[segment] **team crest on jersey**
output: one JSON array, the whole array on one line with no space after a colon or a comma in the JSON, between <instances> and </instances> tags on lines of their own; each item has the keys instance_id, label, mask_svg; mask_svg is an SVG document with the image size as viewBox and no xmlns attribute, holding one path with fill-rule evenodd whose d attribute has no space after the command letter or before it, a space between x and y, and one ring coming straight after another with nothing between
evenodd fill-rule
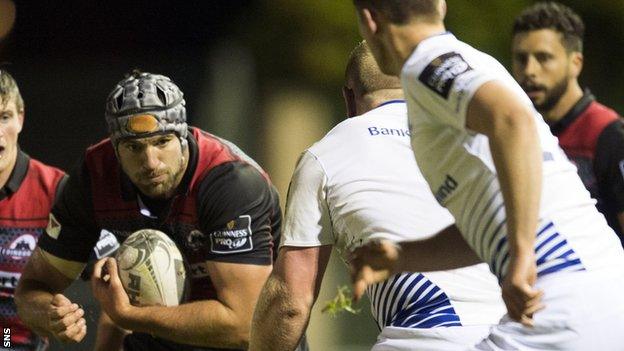
<instances>
[{"instance_id":1,"label":"team crest on jersey","mask_svg":"<svg viewBox=\"0 0 624 351\"><path fill-rule=\"evenodd\" d=\"M202 232L198 230L192 230L188 235L186 239L186 245L193 250L197 250L202 247L202 246L205 242L206 238L206 235Z\"/></svg>"},{"instance_id":2,"label":"team crest on jersey","mask_svg":"<svg viewBox=\"0 0 624 351\"><path fill-rule=\"evenodd\" d=\"M47 227L46 226L46 231L49 236L54 239L58 239L61 229L61 225L52 213L50 213L49 217L49 221Z\"/></svg>"},{"instance_id":3,"label":"team crest on jersey","mask_svg":"<svg viewBox=\"0 0 624 351\"><path fill-rule=\"evenodd\" d=\"M24 234L15 238L8 246L1 249L2 256L9 257L14 260L19 260L26 259L31 256L32 252L36 245L36 239L35 235L31 234Z\"/></svg>"},{"instance_id":4,"label":"team crest on jersey","mask_svg":"<svg viewBox=\"0 0 624 351\"><path fill-rule=\"evenodd\" d=\"M472 69L459 53L453 52L448 52L434 59L422 72L419 77L420 81L435 92L444 98L448 99L452 85L458 76Z\"/></svg>"},{"instance_id":5,"label":"team crest on jersey","mask_svg":"<svg viewBox=\"0 0 624 351\"><path fill-rule=\"evenodd\" d=\"M213 253L224 254L251 251L253 248L251 224L251 217L248 215L243 215L235 219L228 222L223 229L215 231L210 234L210 242L211 246L210 251Z\"/></svg>"}]
</instances>

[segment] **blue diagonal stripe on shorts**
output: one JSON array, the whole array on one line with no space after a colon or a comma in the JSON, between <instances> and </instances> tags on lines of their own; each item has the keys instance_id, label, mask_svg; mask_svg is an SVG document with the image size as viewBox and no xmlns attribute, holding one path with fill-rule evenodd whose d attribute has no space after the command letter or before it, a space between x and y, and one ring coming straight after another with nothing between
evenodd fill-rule
<instances>
[{"instance_id":1,"label":"blue diagonal stripe on shorts","mask_svg":"<svg viewBox=\"0 0 624 351\"><path fill-rule=\"evenodd\" d=\"M457 326L461 326L461 321L454 309L449 298L445 293L422 274L416 273L400 273L381 283L369 287L368 291L371 302L371 310L380 330L387 326L399 326L411 328L423 328Z\"/></svg>"}]
</instances>

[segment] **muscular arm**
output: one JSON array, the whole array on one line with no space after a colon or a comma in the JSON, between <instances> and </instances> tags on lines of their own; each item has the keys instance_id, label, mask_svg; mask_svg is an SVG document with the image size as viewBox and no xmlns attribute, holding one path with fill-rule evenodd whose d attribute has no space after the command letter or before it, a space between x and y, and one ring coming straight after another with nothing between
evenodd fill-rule
<instances>
[{"instance_id":1,"label":"muscular arm","mask_svg":"<svg viewBox=\"0 0 624 351\"><path fill-rule=\"evenodd\" d=\"M42 335L55 337L62 341L78 340L72 338L82 333L77 326L55 336L56 329L50 323L57 323L49 317L59 317L49 315L62 307L61 316L70 313L66 322L75 322L81 319L84 312L60 294L65 290L78 275L84 266L82 263L60 259L36 247L23 272L15 293L15 302L17 306L19 316L29 328Z\"/></svg>"},{"instance_id":2,"label":"muscular arm","mask_svg":"<svg viewBox=\"0 0 624 351\"><path fill-rule=\"evenodd\" d=\"M310 317L310 312L319 292L324 273L331 253L331 245L304 248L286 246L281 248L275 268L264 286L254 313L251 335L251 341L249 350L294 350L297 346L304 333Z\"/></svg>"},{"instance_id":3,"label":"muscular arm","mask_svg":"<svg viewBox=\"0 0 624 351\"><path fill-rule=\"evenodd\" d=\"M533 252L540 200L541 199L542 155L535 122L532 111L508 88L499 82L491 81L479 88L469 105L466 120L467 127L488 137L491 151L505 203L510 250L512 258Z\"/></svg>"},{"instance_id":4,"label":"muscular arm","mask_svg":"<svg viewBox=\"0 0 624 351\"><path fill-rule=\"evenodd\" d=\"M117 274L115 260L107 259L110 276L110 291L106 290L109 283L101 281L102 260L96 264L93 277L94 291L102 307L116 324L125 329L147 333L179 343L208 347L223 348L246 348L249 340L249 331L253 310L262 287L271 270L271 266L217 262L207 262L206 266L216 290L217 300L205 300L169 307L159 306L137 307L130 305ZM125 298L109 298L105 295L124 294Z\"/></svg>"},{"instance_id":5,"label":"muscular arm","mask_svg":"<svg viewBox=\"0 0 624 351\"><path fill-rule=\"evenodd\" d=\"M367 286L387 279L392 275L402 272L423 272L456 269L480 263L480 259L467 244L456 226L451 225L430 238L422 240L394 243L386 240L370 242L354 250L350 263L354 285L354 298L359 299L364 293Z\"/></svg>"},{"instance_id":6,"label":"muscular arm","mask_svg":"<svg viewBox=\"0 0 624 351\"><path fill-rule=\"evenodd\" d=\"M526 303L538 294L532 287L536 279L536 268L534 248L541 196L542 168L542 155L535 120L531 109L521 101L516 94L500 82L490 81L479 88L469 104L466 119L466 127L488 136L491 152L504 200L507 219L507 235L509 247L509 268L502 285L504 299L511 317L529 324L525 316L531 316L533 309L538 308L535 301Z\"/></svg>"}]
</instances>

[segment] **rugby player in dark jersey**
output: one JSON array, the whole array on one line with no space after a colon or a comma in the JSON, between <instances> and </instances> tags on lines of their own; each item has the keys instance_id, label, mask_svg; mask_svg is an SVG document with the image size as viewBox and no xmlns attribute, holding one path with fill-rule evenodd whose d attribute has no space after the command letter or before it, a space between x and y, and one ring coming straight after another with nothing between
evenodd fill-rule
<instances>
[{"instance_id":1,"label":"rugby player in dark jersey","mask_svg":"<svg viewBox=\"0 0 624 351\"><path fill-rule=\"evenodd\" d=\"M583 90L577 81L583 66L583 39L585 27L581 18L570 8L555 2L541 2L524 10L515 20L513 31L513 75L530 97L536 108L543 116L549 125L553 134L559 138L560 145L572 162L577 166L578 172L585 186L597 202L597 207L617 234L623 241L624 215L624 125L618 114L611 109L597 102L588 89Z\"/></svg>"},{"instance_id":2,"label":"rugby player in dark jersey","mask_svg":"<svg viewBox=\"0 0 624 351\"><path fill-rule=\"evenodd\" d=\"M0 70L0 326L3 332L3 339L0 348L15 350L42 350L47 348L47 339L39 336L27 327L18 316L14 298L15 289L25 266L47 224L47 218L58 190L65 178L62 171L31 158L18 147L18 137L24 124L24 102L14 78L6 70Z\"/></svg>"},{"instance_id":3,"label":"rugby player in dark jersey","mask_svg":"<svg viewBox=\"0 0 624 351\"><path fill-rule=\"evenodd\" d=\"M273 246L280 233L281 217L277 193L265 172L233 144L196 128L187 126L185 104L182 92L168 77L154 74L135 72L116 86L108 97L105 115L111 137L88 148L52 211L47 229L25 270L24 279L17 292L20 315L29 326L67 342L80 342L86 334L84 311L65 297L63 292L82 270L103 228L112 233L121 242L134 231L148 227L167 233L180 249L187 264L190 283L187 299L179 306L169 307L160 306L138 307L131 305L118 277L116 262L113 258L102 259L95 265L92 280L93 291L103 310L117 326L133 332L123 339L124 350L195 350L246 349L252 313L262 285L271 271L274 254ZM98 337L99 348L116 344L112 333ZM110 272L110 280L101 279L103 267Z\"/></svg>"}]
</instances>

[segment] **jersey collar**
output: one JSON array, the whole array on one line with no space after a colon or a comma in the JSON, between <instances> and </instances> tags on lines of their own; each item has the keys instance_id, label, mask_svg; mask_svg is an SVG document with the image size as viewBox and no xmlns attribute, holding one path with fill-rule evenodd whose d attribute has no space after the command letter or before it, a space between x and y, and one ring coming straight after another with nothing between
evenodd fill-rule
<instances>
[{"instance_id":1,"label":"jersey collar","mask_svg":"<svg viewBox=\"0 0 624 351\"><path fill-rule=\"evenodd\" d=\"M551 132L555 135L557 135L561 133L569 126L580 116L582 115L591 103L595 101L595 98L589 89L584 89L584 95L577 102L561 119L554 123L550 125Z\"/></svg>"},{"instance_id":2,"label":"jersey collar","mask_svg":"<svg viewBox=\"0 0 624 351\"><path fill-rule=\"evenodd\" d=\"M390 100L382 103L375 108L379 108L388 105L392 104L396 104L400 103L404 104L406 101L402 99L396 99L394 100Z\"/></svg>"},{"instance_id":3,"label":"jersey collar","mask_svg":"<svg viewBox=\"0 0 624 351\"><path fill-rule=\"evenodd\" d=\"M0 189L0 200L1 200L16 192L19 188L27 174L30 158L27 154L22 151L18 148L16 162L10 176L9 177L6 184Z\"/></svg>"}]
</instances>

